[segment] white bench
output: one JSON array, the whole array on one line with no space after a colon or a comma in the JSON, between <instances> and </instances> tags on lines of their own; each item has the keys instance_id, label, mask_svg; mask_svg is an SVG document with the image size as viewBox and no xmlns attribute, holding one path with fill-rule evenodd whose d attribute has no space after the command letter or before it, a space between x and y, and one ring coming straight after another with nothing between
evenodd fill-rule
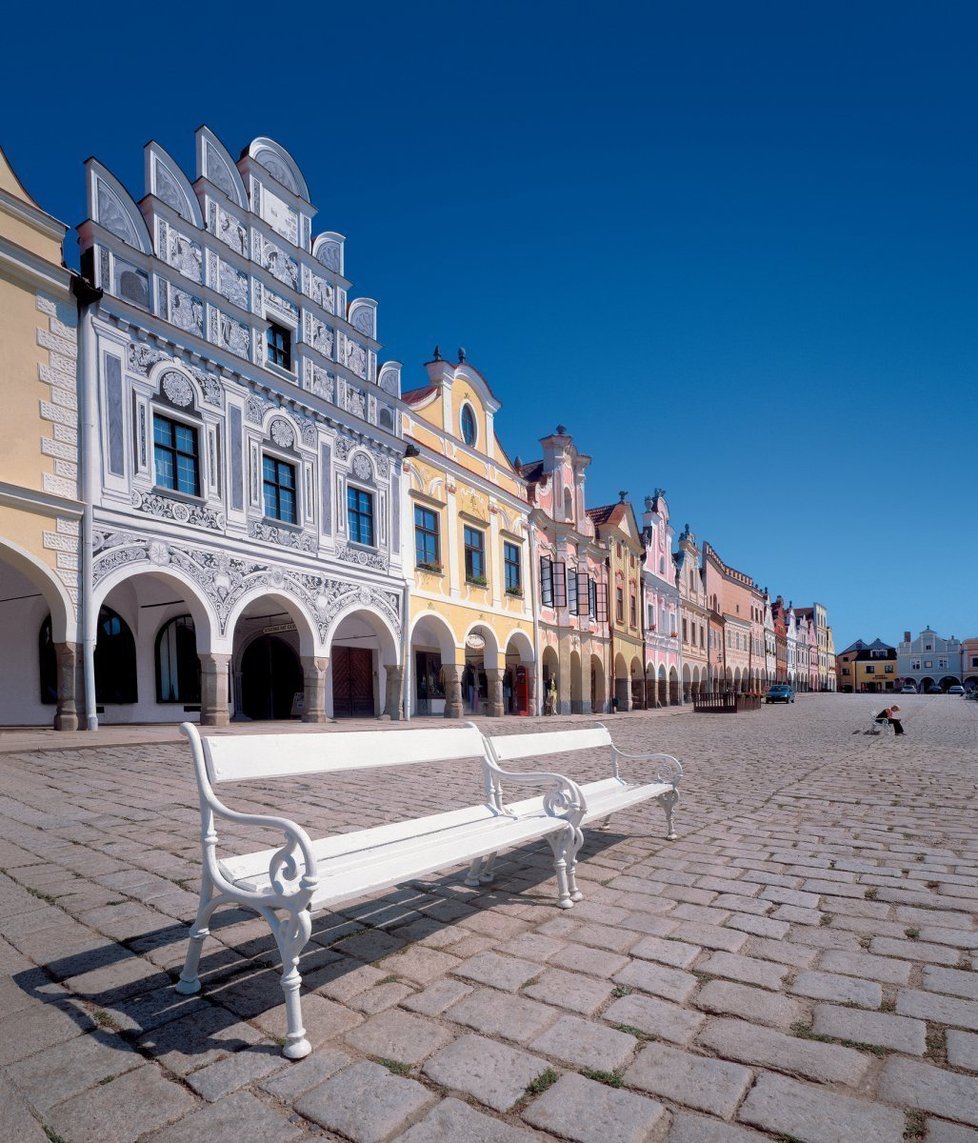
<instances>
[{"instance_id":1,"label":"white bench","mask_svg":"<svg viewBox=\"0 0 978 1143\"><path fill-rule=\"evenodd\" d=\"M299 957L310 936L312 913L460 863L469 864L468 884L479 885L485 856L545 837L553 850L560 908L569 908L580 896L574 877L585 799L575 782L554 773L508 774L488 755L485 740L474 726L447 729L201 737L193 724L183 723L180 729L190 741L199 792L203 865L200 901L177 991L188 995L199 991L198 965L211 914L222 905L239 905L255 910L268 921L281 955L287 1026L283 1054L297 1060L312 1051L301 1020ZM238 812L223 805L214 787L239 780L326 776L342 771L468 759L479 759L477 773L484 786L485 801L464 808L314 840L300 825L286 817ZM243 854L220 854L217 819L282 833L282 847ZM503 782L549 786L544 794L510 806L503 802Z\"/></svg>"},{"instance_id":2,"label":"white bench","mask_svg":"<svg viewBox=\"0 0 978 1143\"><path fill-rule=\"evenodd\" d=\"M581 827L597 821L603 829L609 827L611 816L647 800L656 800L665 812L668 840L677 840L672 812L679 799L678 784L682 776L682 766L675 757L662 753L631 755L617 749L605 725L590 728L525 734L491 736L486 739L491 758L498 765L515 761L586 750L602 752L606 756L610 772L607 778L577 785L584 799L584 810L580 820ZM650 782L648 774L641 775L637 781L622 776L623 765L630 774L650 764L655 766L655 780ZM481 879L486 880L491 873L492 859L491 855L485 860ZM530 803L517 802L507 808L518 814L523 813Z\"/></svg>"}]
</instances>

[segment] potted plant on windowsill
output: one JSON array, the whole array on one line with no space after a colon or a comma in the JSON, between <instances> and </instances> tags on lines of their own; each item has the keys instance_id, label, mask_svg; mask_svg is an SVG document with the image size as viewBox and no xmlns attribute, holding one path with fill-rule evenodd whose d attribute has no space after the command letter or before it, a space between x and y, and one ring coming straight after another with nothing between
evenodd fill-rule
<instances>
[{"instance_id":1,"label":"potted plant on windowsill","mask_svg":"<svg viewBox=\"0 0 978 1143\"><path fill-rule=\"evenodd\" d=\"M505 589L507 595L516 598L522 598L524 593L522 588L517 586L515 587L512 586Z\"/></svg>"},{"instance_id":2,"label":"potted plant on windowsill","mask_svg":"<svg viewBox=\"0 0 978 1143\"><path fill-rule=\"evenodd\" d=\"M437 574L441 574L443 570L441 563L436 561L422 561L415 564L418 571L428 572Z\"/></svg>"},{"instance_id":3,"label":"potted plant on windowsill","mask_svg":"<svg viewBox=\"0 0 978 1143\"><path fill-rule=\"evenodd\" d=\"M485 588L489 584L485 576L477 575L466 575L466 582L471 585Z\"/></svg>"}]
</instances>

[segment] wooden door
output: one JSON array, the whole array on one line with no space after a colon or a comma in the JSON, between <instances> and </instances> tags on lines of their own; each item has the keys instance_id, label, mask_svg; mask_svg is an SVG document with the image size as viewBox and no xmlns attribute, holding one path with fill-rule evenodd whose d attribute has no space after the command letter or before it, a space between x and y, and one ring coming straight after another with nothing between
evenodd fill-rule
<instances>
[{"instance_id":1,"label":"wooden door","mask_svg":"<svg viewBox=\"0 0 978 1143\"><path fill-rule=\"evenodd\" d=\"M371 717L375 716L373 677L373 657L371 651L359 648L333 647L332 652L333 701L333 714L335 718Z\"/></svg>"}]
</instances>

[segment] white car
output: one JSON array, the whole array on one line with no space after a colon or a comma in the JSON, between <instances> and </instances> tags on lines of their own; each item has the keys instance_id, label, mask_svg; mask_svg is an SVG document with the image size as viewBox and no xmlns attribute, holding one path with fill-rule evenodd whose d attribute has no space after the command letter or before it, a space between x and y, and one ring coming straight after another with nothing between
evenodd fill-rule
<instances>
[{"instance_id":1,"label":"white car","mask_svg":"<svg viewBox=\"0 0 978 1143\"><path fill-rule=\"evenodd\" d=\"M918 693L917 689L914 685L910 684L906 684L901 688L900 693L903 694L916 694Z\"/></svg>"}]
</instances>

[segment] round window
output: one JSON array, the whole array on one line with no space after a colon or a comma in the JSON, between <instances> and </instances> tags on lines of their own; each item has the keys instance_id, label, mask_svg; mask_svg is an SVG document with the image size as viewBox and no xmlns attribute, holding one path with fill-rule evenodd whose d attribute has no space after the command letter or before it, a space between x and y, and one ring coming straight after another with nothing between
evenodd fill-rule
<instances>
[{"instance_id":1,"label":"round window","mask_svg":"<svg viewBox=\"0 0 978 1143\"><path fill-rule=\"evenodd\" d=\"M475 444L477 436L477 428L475 416L470 405L466 404L462 406L461 415L461 431L463 440L467 445L472 446Z\"/></svg>"}]
</instances>

